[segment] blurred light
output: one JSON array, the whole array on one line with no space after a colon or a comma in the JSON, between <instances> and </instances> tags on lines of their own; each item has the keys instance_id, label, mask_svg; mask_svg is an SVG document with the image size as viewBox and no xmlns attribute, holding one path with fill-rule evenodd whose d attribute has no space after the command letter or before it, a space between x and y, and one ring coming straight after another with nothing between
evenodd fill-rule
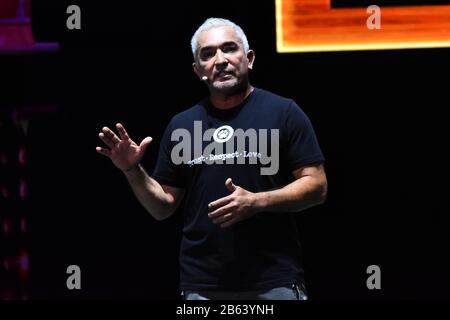
<instances>
[{"instance_id":1,"label":"blurred light","mask_svg":"<svg viewBox=\"0 0 450 320\"><path fill-rule=\"evenodd\" d=\"M11 266L11 263L9 259L10 258L4 258L3 262L3 266L6 271L10 271L9 270Z\"/></svg>"},{"instance_id":2,"label":"blurred light","mask_svg":"<svg viewBox=\"0 0 450 320\"><path fill-rule=\"evenodd\" d=\"M21 217L20 225L20 229L22 233L26 233L27 231L27 222L25 217Z\"/></svg>"},{"instance_id":3,"label":"blurred light","mask_svg":"<svg viewBox=\"0 0 450 320\"><path fill-rule=\"evenodd\" d=\"M19 264L20 270L24 271L28 271L29 265L29 261L28 252L23 250L19 256L18 262Z\"/></svg>"},{"instance_id":4,"label":"blurred light","mask_svg":"<svg viewBox=\"0 0 450 320\"><path fill-rule=\"evenodd\" d=\"M1 300L10 300L14 299L15 295L14 294L11 290L3 290L0 295Z\"/></svg>"},{"instance_id":5,"label":"blurred light","mask_svg":"<svg viewBox=\"0 0 450 320\"><path fill-rule=\"evenodd\" d=\"M20 197L22 200L26 198L27 194L27 183L26 181L22 179L20 182L19 189L19 193Z\"/></svg>"},{"instance_id":6,"label":"blurred light","mask_svg":"<svg viewBox=\"0 0 450 320\"><path fill-rule=\"evenodd\" d=\"M8 190L5 185L2 185L1 191L3 198L7 199L9 197L9 193Z\"/></svg>"},{"instance_id":7,"label":"blurred light","mask_svg":"<svg viewBox=\"0 0 450 320\"><path fill-rule=\"evenodd\" d=\"M11 231L11 222L10 220L5 218L2 222L2 226L3 232L5 235L5 237L9 236L9 235Z\"/></svg>"},{"instance_id":8,"label":"blurred light","mask_svg":"<svg viewBox=\"0 0 450 320\"><path fill-rule=\"evenodd\" d=\"M24 167L26 163L26 149L23 145L19 147L18 160L21 167Z\"/></svg>"}]
</instances>

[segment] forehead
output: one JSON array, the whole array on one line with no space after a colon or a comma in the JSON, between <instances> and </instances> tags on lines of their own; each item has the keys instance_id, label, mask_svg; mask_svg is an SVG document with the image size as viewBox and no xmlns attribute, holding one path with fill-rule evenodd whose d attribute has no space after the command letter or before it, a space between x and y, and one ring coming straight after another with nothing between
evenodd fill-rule
<instances>
[{"instance_id":1,"label":"forehead","mask_svg":"<svg viewBox=\"0 0 450 320\"><path fill-rule=\"evenodd\" d=\"M223 43L228 42L235 42L240 44L241 41L236 32L231 26L221 26L219 27L215 27L204 31L199 34L198 39L198 48L200 49L204 47L220 47Z\"/></svg>"}]
</instances>

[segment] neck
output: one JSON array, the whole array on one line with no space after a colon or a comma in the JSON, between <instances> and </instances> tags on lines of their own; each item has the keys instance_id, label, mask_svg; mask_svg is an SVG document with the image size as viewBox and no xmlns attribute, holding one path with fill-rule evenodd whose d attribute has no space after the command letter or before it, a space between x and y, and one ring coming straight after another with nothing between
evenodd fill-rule
<instances>
[{"instance_id":1,"label":"neck","mask_svg":"<svg viewBox=\"0 0 450 320\"><path fill-rule=\"evenodd\" d=\"M230 109L237 106L243 102L254 89L249 83L245 89L230 95L218 93L219 92L211 92L210 97L211 102L213 106L219 109Z\"/></svg>"}]
</instances>

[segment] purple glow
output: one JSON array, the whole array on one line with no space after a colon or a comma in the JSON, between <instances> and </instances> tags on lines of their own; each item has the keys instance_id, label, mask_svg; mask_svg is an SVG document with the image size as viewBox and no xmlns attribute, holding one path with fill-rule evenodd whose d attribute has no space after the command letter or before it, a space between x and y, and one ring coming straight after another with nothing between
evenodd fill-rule
<instances>
[{"instance_id":1,"label":"purple glow","mask_svg":"<svg viewBox=\"0 0 450 320\"><path fill-rule=\"evenodd\" d=\"M21 180L19 187L19 193L20 197L22 200L26 198L27 194L27 182L25 180Z\"/></svg>"},{"instance_id":2,"label":"purple glow","mask_svg":"<svg viewBox=\"0 0 450 320\"><path fill-rule=\"evenodd\" d=\"M24 251L24 253L23 251L19 257L19 265L21 272L27 272L29 268L29 260L28 253Z\"/></svg>"},{"instance_id":3,"label":"purple glow","mask_svg":"<svg viewBox=\"0 0 450 320\"><path fill-rule=\"evenodd\" d=\"M20 146L18 156L18 161L21 166L24 167L26 163L26 149L24 145Z\"/></svg>"}]
</instances>

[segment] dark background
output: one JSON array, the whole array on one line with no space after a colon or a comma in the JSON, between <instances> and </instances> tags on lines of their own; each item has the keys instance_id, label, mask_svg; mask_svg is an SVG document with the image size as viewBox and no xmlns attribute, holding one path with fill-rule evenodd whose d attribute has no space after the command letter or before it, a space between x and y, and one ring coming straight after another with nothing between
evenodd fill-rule
<instances>
[{"instance_id":1,"label":"dark background","mask_svg":"<svg viewBox=\"0 0 450 320\"><path fill-rule=\"evenodd\" d=\"M56 105L58 111L35 117L29 124L30 225L30 297L36 299L80 299L102 298L125 299L178 299L178 252L181 229L181 211L162 223L155 221L136 201L123 176L107 158L95 153L95 147L101 143L97 136L101 128L122 122L136 141L151 135L154 139L142 164L151 172L155 162L159 139L170 118L176 113L187 108L208 93L191 70L190 38L196 29L207 17L216 16L228 18L242 26L257 57L251 79L254 85L294 99L311 118L327 161L326 166L329 182L329 197L325 204L298 215L298 220L304 252L307 285L311 299L422 299L449 298L450 280L447 257L449 251L448 184L448 131L446 113L448 105L449 49L286 54L277 54L275 46L275 1L187 1L177 4L170 2L111 3L107 1L42 1L32 2L33 30L37 41L59 41L62 48L58 53L1 56L0 69L3 76L0 106ZM79 4L82 12L82 30L67 31L65 10L69 4ZM82 271L82 291L66 289L66 267L72 264L79 265ZM373 263L381 268L381 290L368 291L366 268Z\"/></svg>"}]
</instances>

